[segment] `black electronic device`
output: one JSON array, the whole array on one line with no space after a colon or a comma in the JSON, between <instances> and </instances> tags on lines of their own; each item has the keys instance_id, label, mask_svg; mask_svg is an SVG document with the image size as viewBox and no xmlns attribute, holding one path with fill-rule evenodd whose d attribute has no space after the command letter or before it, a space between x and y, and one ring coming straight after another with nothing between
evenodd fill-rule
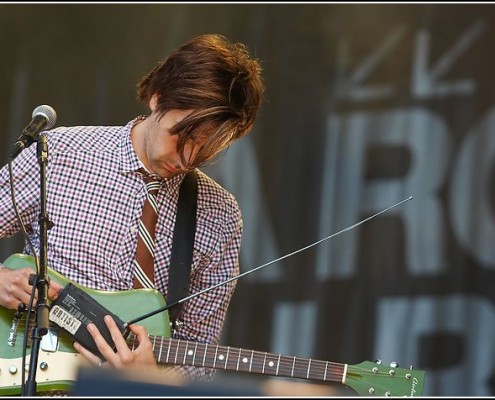
<instances>
[{"instance_id":1,"label":"black electronic device","mask_svg":"<svg viewBox=\"0 0 495 400\"><path fill-rule=\"evenodd\" d=\"M94 323L111 348L116 348L113 340L104 320L104 315L111 315L122 333L124 332L125 328L124 322L116 315L108 310L88 294L69 282L59 294L58 298L52 303L49 315L49 319L65 331L84 347L100 357L102 360L104 358L98 349L95 342L87 328L88 323Z\"/></svg>"}]
</instances>

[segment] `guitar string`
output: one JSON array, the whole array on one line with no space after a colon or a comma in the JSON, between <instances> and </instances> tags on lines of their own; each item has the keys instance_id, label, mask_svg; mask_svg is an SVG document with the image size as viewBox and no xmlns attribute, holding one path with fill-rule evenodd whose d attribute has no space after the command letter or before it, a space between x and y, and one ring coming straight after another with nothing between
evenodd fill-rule
<instances>
[{"instance_id":1,"label":"guitar string","mask_svg":"<svg viewBox=\"0 0 495 400\"><path fill-rule=\"evenodd\" d=\"M342 376L345 365L333 362L314 359L300 358L286 355L256 351L239 348L231 347L233 357L234 361L230 361L231 364L236 362L236 360L248 356L253 359L253 364L257 367L266 366L266 357L269 357L268 361L276 362L278 368L294 370L293 374L303 375L307 375L309 369L313 378L317 375L325 376L325 370L328 377L332 374L337 374L338 377ZM158 357L160 353L160 347L163 355L163 347L169 347L168 352L172 354L175 359L184 360L189 356L194 358L198 353L206 352L205 356L198 358L209 365L214 365L218 363L218 368L222 368L223 363L225 370L229 363L228 359L219 361L218 355L211 354L213 350L217 350L215 345L209 345L202 343L196 344L201 348L196 350L183 348L178 341L175 345L171 340L179 340L160 337L153 337L158 339L162 342L162 346L153 346L154 354ZM394 376L386 371L380 371L374 372L362 367L348 366L350 372L358 372L362 375L388 377L396 379L402 377L396 373L399 368L389 368L395 370ZM135 345L135 336L131 335L128 340L133 342L131 346ZM403 370L409 373L412 372L408 370ZM194 352L188 355L188 351ZM170 356L169 355L168 360L170 364ZM212 348L210 351L207 346ZM264 362L259 361L263 358ZM302 366L300 363L307 364Z\"/></svg>"},{"instance_id":2,"label":"guitar string","mask_svg":"<svg viewBox=\"0 0 495 400\"><path fill-rule=\"evenodd\" d=\"M294 373L305 373L307 370L307 366L306 368L296 364L294 365L294 357L300 362L309 363L309 359L279 354L271 354L260 351L255 351L239 348L231 348L233 351L241 354L240 358L249 355L257 366L259 359L266 357L277 359L277 364L279 368L285 369L294 367ZM313 362L312 370L317 372L318 364L325 364L325 367L321 366L323 372L326 368L328 375L336 371L341 375L344 367L342 364L327 361L311 359L312 364ZM198 343L199 351L196 349L195 353L200 353L206 351L205 362L214 363L217 358L213 354L209 354L207 350L211 351L215 349L215 345L208 345L204 343ZM174 347L174 339L150 336L151 339L159 338L161 345L160 347ZM178 341L175 345L175 350L174 354L177 354L177 358L184 359L186 356L186 351L180 347L180 343ZM135 335L130 335L128 342L133 342L132 345L134 347L136 338ZM158 358L160 348L156 349L154 345L154 352ZM21 328L25 325L24 320L21 320L18 326ZM56 330L60 330L57 326L51 327Z\"/></svg>"},{"instance_id":3,"label":"guitar string","mask_svg":"<svg viewBox=\"0 0 495 400\"><path fill-rule=\"evenodd\" d=\"M220 360L217 351L218 346L195 342L195 349L187 349L187 341L179 342L181 340L149 335L153 342L153 349L156 359L160 361L160 355L164 347L168 347L167 354L172 350L175 360L186 360L187 356L195 358L197 354L204 352L204 356L199 358L204 365L190 364L194 366L210 368L214 365L216 369L226 369L237 361L237 371L242 372L277 376L288 377L291 370L290 377L298 379L307 379L326 382L341 382L344 375L345 365L334 362L305 358L245 349L241 348L229 347L233 352L229 359L228 354L225 360ZM348 372L357 373L364 377L377 377L394 379L396 381L401 378L407 379L399 375L392 375L382 371L373 372L368 369L348 365L348 370L346 376L347 380L352 379ZM382 386L378 382L374 382L373 387L393 395L401 395L390 391L389 387ZM127 339L128 344L133 350L136 343L136 336L132 333ZM250 366L248 371L245 364L239 364L239 359L249 356ZM178 361L172 364L180 365L188 363ZM266 361L271 361L275 364L266 366ZM350 382L342 382L351 387ZM57 326L53 326L55 330L60 330ZM215 355L211 354L211 350L215 350ZM166 357L170 364L170 357ZM159 343L156 347L157 338ZM190 355L189 351L194 351Z\"/></svg>"},{"instance_id":4,"label":"guitar string","mask_svg":"<svg viewBox=\"0 0 495 400\"><path fill-rule=\"evenodd\" d=\"M229 357L235 361L247 357L257 367L262 366L268 362L272 361L280 369L286 370L289 369L296 375L307 375L309 369L312 376L319 375L325 376L325 371L327 376L333 375L341 376L343 372L345 365L340 363L315 359L302 358L288 355L273 353L266 353L262 351L252 350L242 348L230 347L233 352ZM153 346L154 353L158 358L161 347L163 355L163 347L171 348L174 358L183 360L188 357L194 357L198 354L207 354L199 358L204 364L212 365L218 362L220 369L222 364L229 365L229 359L219 361L218 354L210 354L219 346L203 343L198 343L194 342L199 348L186 350L180 343L178 339L173 339L156 336L150 336L150 339L157 339L162 344L158 346ZM380 371L374 372L362 367L353 366L349 366L349 372L357 372L363 375L388 377L397 379L397 375L391 375L385 371ZM134 348L136 339L135 335L131 334L127 340L128 344ZM22 328L25 324L25 320L21 320L18 326ZM390 367L391 370L397 371L397 368ZM188 351L193 351L193 354L189 355ZM414 370L406 370L410 374ZM54 326L53 328L59 330L59 328ZM170 356L168 360L170 364ZM302 363L307 365L300 365Z\"/></svg>"}]
</instances>

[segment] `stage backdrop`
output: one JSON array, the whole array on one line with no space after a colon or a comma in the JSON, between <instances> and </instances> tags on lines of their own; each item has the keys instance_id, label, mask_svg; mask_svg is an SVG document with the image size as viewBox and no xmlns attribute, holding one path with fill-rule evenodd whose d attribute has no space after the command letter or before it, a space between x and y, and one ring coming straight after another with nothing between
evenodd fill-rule
<instances>
[{"instance_id":1,"label":"stage backdrop","mask_svg":"<svg viewBox=\"0 0 495 400\"><path fill-rule=\"evenodd\" d=\"M487 4L308 4L1 4L0 11L1 62L0 67L0 120L3 164L9 149L39 104L50 104L58 113L57 125L121 125L147 110L136 101L135 86L139 78L178 45L201 33L221 33L245 43L262 62L267 89L266 100L253 133L232 146L218 165L204 169L236 195L244 212L245 230L242 251L242 273L321 240L403 200L413 198L363 224L239 279L223 334L222 345L351 364L377 359L427 371L424 394L439 396L495 396L495 170L495 5ZM1 259L21 249L21 236L2 240ZM249 374L219 372L224 379L262 380Z\"/></svg>"}]
</instances>

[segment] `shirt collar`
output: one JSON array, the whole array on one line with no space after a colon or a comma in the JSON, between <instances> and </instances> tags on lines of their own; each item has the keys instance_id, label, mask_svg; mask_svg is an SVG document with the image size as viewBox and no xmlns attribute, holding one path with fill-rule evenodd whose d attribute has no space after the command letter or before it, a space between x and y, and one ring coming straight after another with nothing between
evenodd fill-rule
<instances>
[{"instance_id":1,"label":"shirt collar","mask_svg":"<svg viewBox=\"0 0 495 400\"><path fill-rule=\"evenodd\" d=\"M127 123L122 129L120 149L120 169L122 174L127 175L139 175L138 169L142 168L146 169L141 161L138 157L132 145L130 132L131 133L131 128L148 117L144 115L140 115ZM178 174L180 175L165 179L157 177L160 182L162 187L168 192L171 193L177 190L185 175L186 174Z\"/></svg>"},{"instance_id":2,"label":"shirt collar","mask_svg":"<svg viewBox=\"0 0 495 400\"><path fill-rule=\"evenodd\" d=\"M121 173L125 175L135 173L142 165L132 145L130 132L132 128L138 123L146 118L146 116L142 115L135 118L126 124L122 129L121 133L120 154L120 167Z\"/></svg>"}]
</instances>

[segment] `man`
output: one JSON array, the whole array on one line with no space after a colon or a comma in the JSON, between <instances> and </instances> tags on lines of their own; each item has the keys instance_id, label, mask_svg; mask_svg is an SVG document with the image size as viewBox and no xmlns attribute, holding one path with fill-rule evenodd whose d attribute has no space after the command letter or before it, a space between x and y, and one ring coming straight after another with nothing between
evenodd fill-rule
<instances>
[{"instance_id":1,"label":"man","mask_svg":"<svg viewBox=\"0 0 495 400\"><path fill-rule=\"evenodd\" d=\"M140 287L135 259L139 221L146 195L144 176L150 175L159 181L159 189L156 200L158 210L154 254L154 287L167 296L172 241L179 189L186 173L195 170L197 177L197 220L189 292L196 293L237 275L239 271L238 260L242 229L241 215L236 198L197 168L213 160L233 142L248 133L253 126L262 100L264 89L259 61L251 58L244 44L230 42L223 35L201 35L179 47L147 74L138 84L138 97L150 107L151 115L137 117L124 126L88 126L60 127L43 133L48 139L49 159L47 167L47 213L53 226L48 233L48 265L69 279L84 286L100 290L127 290ZM184 303L179 328L171 333L174 338L217 344L236 280ZM31 146L20 153L13 162L17 203L31 242L38 253L40 249L38 220L40 207L38 166L36 160L36 146ZM114 353L91 323L89 329L106 361L105 365L121 368L138 363L156 365L146 331L142 326L131 326L137 336L140 345L132 352L121 337L114 337L118 352ZM27 283L31 268L12 270L0 267L0 306L15 310L20 303L28 303L32 287ZM8 169L5 165L0 171L0 237L10 236L20 229L11 201ZM190 367L182 367L189 377L212 377L213 371ZM75 348L95 366L101 360L76 343ZM54 299L62 287L52 281L48 293L49 299ZM111 318L107 323L111 332L120 334ZM24 252L31 254L30 247L26 244Z\"/></svg>"}]
</instances>

